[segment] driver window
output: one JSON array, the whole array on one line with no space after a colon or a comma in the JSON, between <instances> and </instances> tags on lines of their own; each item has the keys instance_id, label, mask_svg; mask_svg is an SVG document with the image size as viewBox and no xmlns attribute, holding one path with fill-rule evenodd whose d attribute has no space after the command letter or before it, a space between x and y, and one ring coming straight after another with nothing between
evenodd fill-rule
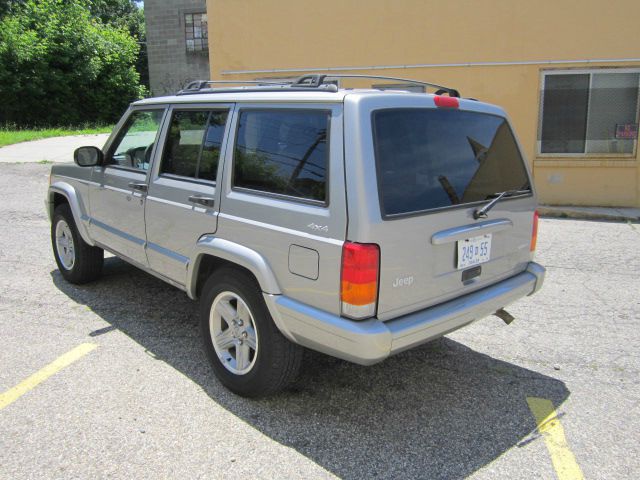
<instances>
[{"instance_id":1,"label":"driver window","mask_svg":"<svg viewBox=\"0 0 640 480\"><path fill-rule=\"evenodd\" d=\"M113 148L110 163L114 165L146 171L149 167L151 159L151 153L163 114L165 110L151 110L149 111L137 111L133 112L123 127L115 143L115 148Z\"/></svg>"}]
</instances>

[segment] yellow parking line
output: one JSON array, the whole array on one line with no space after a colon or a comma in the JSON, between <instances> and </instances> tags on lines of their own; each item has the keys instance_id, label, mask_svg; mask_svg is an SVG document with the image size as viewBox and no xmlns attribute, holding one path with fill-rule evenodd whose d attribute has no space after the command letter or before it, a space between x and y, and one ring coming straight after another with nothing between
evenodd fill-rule
<instances>
[{"instance_id":1,"label":"yellow parking line","mask_svg":"<svg viewBox=\"0 0 640 480\"><path fill-rule=\"evenodd\" d=\"M23 395L50 377L79 359L96 348L97 344L88 343L84 343L59 357L55 360L14 387L1 394L0 395L0 410L14 402Z\"/></svg>"},{"instance_id":2,"label":"yellow parking line","mask_svg":"<svg viewBox=\"0 0 640 480\"><path fill-rule=\"evenodd\" d=\"M552 402L548 399L533 397L527 397L527 403L536 420L538 432L543 435L548 452L549 451L554 469L559 480L583 480L584 476L576 460L567 443L563 428L558 418Z\"/></svg>"}]
</instances>

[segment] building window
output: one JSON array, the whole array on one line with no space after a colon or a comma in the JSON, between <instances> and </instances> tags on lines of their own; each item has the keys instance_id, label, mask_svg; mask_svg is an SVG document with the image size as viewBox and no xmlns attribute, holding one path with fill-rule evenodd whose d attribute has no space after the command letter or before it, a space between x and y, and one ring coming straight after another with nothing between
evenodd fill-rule
<instances>
[{"instance_id":1,"label":"building window","mask_svg":"<svg viewBox=\"0 0 640 480\"><path fill-rule=\"evenodd\" d=\"M586 71L544 72L543 77L539 150L541 154L581 155L590 154L618 154L629 155L634 154L637 140L638 122L638 106L640 82L640 70L594 70Z\"/></svg>"},{"instance_id":2,"label":"building window","mask_svg":"<svg viewBox=\"0 0 640 480\"><path fill-rule=\"evenodd\" d=\"M197 13L193 14L185 14L185 21L186 51L193 52L208 51L208 31L207 27L208 21L206 13Z\"/></svg>"}]
</instances>

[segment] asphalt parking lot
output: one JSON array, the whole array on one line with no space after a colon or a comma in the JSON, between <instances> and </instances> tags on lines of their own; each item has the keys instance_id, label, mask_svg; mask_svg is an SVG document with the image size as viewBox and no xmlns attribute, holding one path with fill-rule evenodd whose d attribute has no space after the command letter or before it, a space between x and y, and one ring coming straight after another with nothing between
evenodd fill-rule
<instances>
[{"instance_id":1,"label":"asphalt parking lot","mask_svg":"<svg viewBox=\"0 0 640 480\"><path fill-rule=\"evenodd\" d=\"M49 166L37 164L0 164L0 397L0 458L0 478L324 478L525 479L540 478L637 479L640 475L640 350L640 224L542 219L536 259L549 269L543 291L508 308L517 320L509 326L492 316L440 340L367 369L310 352L302 377L292 389L275 397L256 401L235 397L215 381L201 350L196 321L196 305L181 292L113 257L106 261L103 280L87 286L76 287L63 282L51 254L48 221L43 206ZM537 428L535 402L551 402L557 416ZM41 370L67 354L65 368ZM17 396L10 392L37 380L36 385Z\"/></svg>"}]
</instances>

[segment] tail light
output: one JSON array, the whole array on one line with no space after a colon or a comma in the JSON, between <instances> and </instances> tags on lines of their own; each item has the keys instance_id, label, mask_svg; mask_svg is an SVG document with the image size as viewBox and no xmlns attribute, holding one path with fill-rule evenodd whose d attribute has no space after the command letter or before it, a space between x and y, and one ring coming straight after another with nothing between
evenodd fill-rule
<instances>
[{"instance_id":1,"label":"tail light","mask_svg":"<svg viewBox=\"0 0 640 480\"><path fill-rule=\"evenodd\" d=\"M355 319L363 319L375 315L377 305L380 258L380 250L377 244L365 244L345 242L342 253L341 288L342 314L347 317Z\"/></svg>"},{"instance_id":2,"label":"tail light","mask_svg":"<svg viewBox=\"0 0 640 480\"><path fill-rule=\"evenodd\" d=\"M539 215L537 211L534 212L533 220L532 237L531 236L530 252L534 252L536 248L538 231L538 225Z\"/></svg>"}]
</instances>

